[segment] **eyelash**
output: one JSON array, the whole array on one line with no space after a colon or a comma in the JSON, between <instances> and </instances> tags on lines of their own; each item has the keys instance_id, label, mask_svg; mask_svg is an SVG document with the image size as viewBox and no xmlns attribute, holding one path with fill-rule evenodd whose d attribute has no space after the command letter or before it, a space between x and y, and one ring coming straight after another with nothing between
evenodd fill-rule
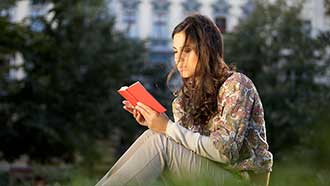
<instances>
[{"instance_id":1,"label":"eyelash","mask_svg":"<svg viewBox=\"0 0 330 186\"><path fill-rule=\"evenodd\" d=\"M185 51L183 52L188 53L192 51L192 49L188 48L187 48L183 50ZM177 52L178 51L173 51L173 54L176 54Z\"/></svg>"},{"instance_id":2,"label":"eyelash","mask_svg":"<svg viewBox=\"0 0 330 186\"><path fill-rule=\"evenodd\" d=\"M191 48L188 48L184 49L185 54L186 53L189 53L192 49Z\"/></svg>"}]
</instances>

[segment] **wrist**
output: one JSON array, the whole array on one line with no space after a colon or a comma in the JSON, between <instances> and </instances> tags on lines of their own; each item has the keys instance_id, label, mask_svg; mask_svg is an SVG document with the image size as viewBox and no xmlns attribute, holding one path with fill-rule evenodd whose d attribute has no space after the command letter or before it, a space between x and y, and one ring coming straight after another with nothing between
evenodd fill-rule
<instances>
[{"instance_id":1,"label":"wrist","mask_svg":"<svg viewBox=\"0 0 330 186\"><path fill-rule=\"evenodd\" d=\"M156 132L163 133L161 134L166 134L166 131L168 123L168 118L167 120L160 123L154 124L150 123L152 124L148 125L148 128Z\"/></svg>"},{"instance_id":2,"label":"wrist","mask_svg":"<svg viewBox=\"0 0 330 186\"><path fill-rule=\"evenodd\" d=\"M161 125L160 133L165 134L166 134L167 124L168 126L167 122L168 124L168 119L165 123L164 121L164 124Z\"/></svg>"}]
</instances>

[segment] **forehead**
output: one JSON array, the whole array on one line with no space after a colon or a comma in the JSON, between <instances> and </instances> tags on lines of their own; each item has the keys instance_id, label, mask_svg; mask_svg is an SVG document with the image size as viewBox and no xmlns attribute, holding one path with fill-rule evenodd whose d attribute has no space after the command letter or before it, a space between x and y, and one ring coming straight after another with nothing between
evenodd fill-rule
<instances>
[{"instance_id":1,"label":"forehead","mask_svg":"<svg viewBox=\"0 0 330 186\"><path fill-rule=\"evenodd\" d=\"M182 31L183 32L176 33L173 37L173 48L174 48L178 49L183 47L184 45L185 40L186 38L186 34ZM191 46L189 39L188 38L186 45L187 46Z\"/></svg>"}]
</instances>

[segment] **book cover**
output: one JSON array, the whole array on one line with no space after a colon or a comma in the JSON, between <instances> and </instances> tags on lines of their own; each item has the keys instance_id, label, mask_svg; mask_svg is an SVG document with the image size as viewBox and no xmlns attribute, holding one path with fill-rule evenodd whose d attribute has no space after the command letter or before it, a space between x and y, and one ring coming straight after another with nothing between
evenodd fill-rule
<instances>
[{"instance_id":1,"label":"book cover","mask_svg":"<svg viewBox=\"0 0 330 186\"><path fill-rule=\"evenodd\" d=\"M139 81L138 81L128 87L126 86L125 86L119 89L117 92L134 106L136 106L137 102L140 102L150 107L156 111L160 113L162 113L166 111L166 108L165 108L149 93Z\"/></svg>"}]
</instances>

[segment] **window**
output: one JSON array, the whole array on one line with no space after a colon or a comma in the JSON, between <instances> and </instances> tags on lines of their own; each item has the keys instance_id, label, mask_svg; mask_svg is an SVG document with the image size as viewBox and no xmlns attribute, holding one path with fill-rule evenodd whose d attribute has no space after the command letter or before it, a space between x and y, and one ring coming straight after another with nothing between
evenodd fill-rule
<instances>
[{"instance_id":1,"label":"window","mask_svg":"<svg viewBox=\"0 0 330 186\"><path fill-rule=\"evenodd\" d=\"M228 0L216 0L212 5L213 13L215 20L215 22L218 27L221 31L223 33L225 33L227 30L227 16L229 16L229 11L231 7L231 5L226 1Z\"/></svg>"},{"instance_id":2,"label":"window","mask_svg":"<svg viewBox=\"0 0 330 186\"><path fill-rule=\"evenodd\" d=\"M153 0L151 1L152 5L152 30L150 44L149 58L151 63L164 63L168 62L171 58L171 49L169 45L170 38L170 34L168 26L169 14L169 10L170 4L169 0Z\"/></svg>"},{"instance_id":3,"label":"window","mask_svg":"<svg viewBox=\"0 0 330 186\"><path fill-rule=\"evenodd\" d=\"M136 22L137 18L138 6L140 4L140 0L121 0L120 2L122 6L123 14L123 22L126 28L126 32L128 36L134 38L134 37L138 37L138 28Z\"/></svg>"},{"instance_id":4,"label":"window","mask_svg":"<svg viewBox=\"0 0 330 186\"><path fill-rule=\"evenodd\" d=\"M226 24L226 18L224 17L216 17L215 20L215 22L218 27L222 33L225 33L226 31L226 26L227 22Z\"/></svg>"},{"instance_id":5,"label":"window","mask_svg":"<svg viewBox=\"0 0 330 186\"><path fill-rule=\"evenodd\" d=\"M198 12L201 6L201 3L196 0L184 0L186 1L182 2L182 4L184 11L186 15L196 12Z\"/></svg>"},{"instance_id":6,"label":"window","mask_svg":"<svg viewBox=\"0 0 330 186\"><path fill-rule=\"evenodd\" d=\"M163 40L164 39L168 39L169 37L168 23L169 11L170 2L166 0L156 0L152 1L153 10L153 14L152 19L153 17L152 33L152 37L155 39L159 39Z\"/></svg>"},{"instance_id":7,"label":"window","mask_svg":"<svg viewBox=\"0 0 330 186\"><path fill-rule=\"evenodd\" d=\"M250 16L255 9L255 5L253 1L251 0L247 0L245 4L244 3L242 7L241 5L242 15L241 17L244 19Z\"/></svg>"}]
</instances>

